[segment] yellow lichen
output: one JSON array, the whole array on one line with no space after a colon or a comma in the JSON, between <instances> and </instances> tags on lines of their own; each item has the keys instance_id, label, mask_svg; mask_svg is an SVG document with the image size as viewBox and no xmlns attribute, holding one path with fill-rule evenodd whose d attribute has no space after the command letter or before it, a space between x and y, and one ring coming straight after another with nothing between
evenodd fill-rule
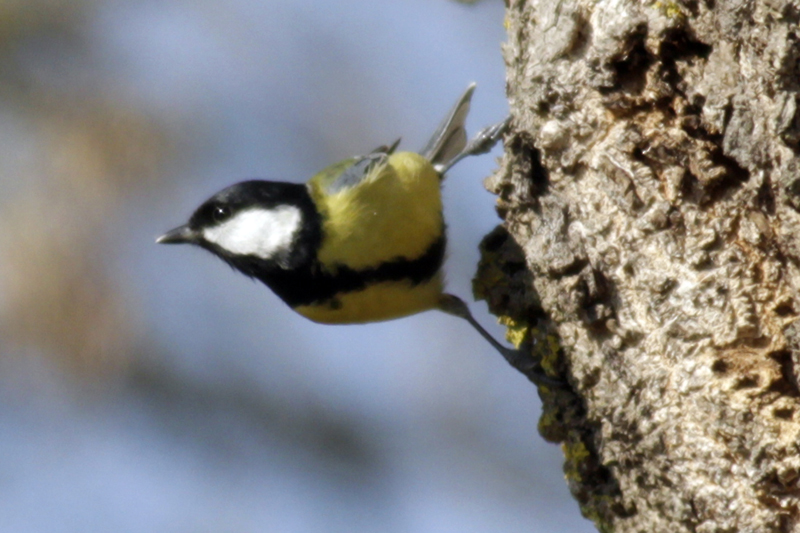
<instances>
[{"instance_id":1,"label":"yellow lichen","mask_svg":"<svg viewBox=\"0 0 800 533\"><path fill-rule=\"evenodd\" d=\"M529 332L528 324L519 322L506 315L502 316L498 317L498 323L506 327L505 337L515 348L519 348L524 343L528 336Z\"/></svg>"},{"instance_id":2,"label":"yellow lichen","mask_svg":"<svg viewBox=\"0 0 800 533\"><path fill-rule=\"evenodd\" d=\"M559 419L555 410L544 410L541 415L539 419L538 425L538 429L540 434L546 435L550 433L549 429L559 423Z\"/></svg>"},{"instance_id":3,"label":"yellow lichen","mask_svg":"<svg viewBox=\"0 0 800 533\"><path fill-rule=\"evenodd\" d=\"M498 253L488 251L483 247L481 247L481 257L477 271L472 281L473 296L477 300L485 300L490 289L503 286L508 283L508 278L498 265Z\"/></svg>"},{"instance_id":4,"label":"yellow lichen","mask_svg":"<svg viewBox=\"0 0 800 533\"><path fill-rule=\"evenodd\" d=\"M566 441L562 445L562 451L565 458L564 473L568 481L575 482L580 482L582 478L580 471L580 466L584 461L590 457L590 453L583 442L579 441L572 442Z\"/></svg>"},{"instance_id":5,"label":"yellow lichen","mask_svg":"<svg viewBox=\"0 0 800 533\"><path fill-rule=\"evenodd\" d=\"M558 363L560 356L560 343L557 334L548 334L544 331L534 328L531 333L536 341L534 349L542 369L549 375L554 376L558 374Z\"/></svg>"},{"instance_id":6,"label":"yellow lichen","mask_svg":"<svg viewBox=\"0 0 800 533\"><path fill-rule=\"evenodd\" d=\"M685 15L683 11L677 3L672 1L666 0L668 1L657 0L653 5L653 7L660 11L664 15L669 18L683 18Z\"/></svg>"},{"instance_id":7,"label":"yellow lichen","mask_svg":"<svg viewBox=\"0 0 800 533\"><path fill-rule=\"evenodd\" d=\"M562 449L565 459L564 471L566 480L573 483L584 483L581 471L582 465L591 458L591 453L584 443L579 440L562 442ZM591 498L581 505L582 514L594 523L601 533L612 533L614 529L613 524L607 521L609 516L603 510L616 503L614 498L607 495L594 493Z\"/></svg>"},{"instance_id":8,"label":"yellow lichen","mask_svg":"<svg viewBox=\"0 0 800 533\"><path fill-rule=\"evenodd\" d=\"M613 498L608 496L598 496L590 500L591 504L587 504L581 505L582 514L588 519L592 521L601 533L613 533L614 529L612 524L606 521L607 517L599 510L602 508L606 508L614 504L615 502Z\"/></svg>"}]
</instances>

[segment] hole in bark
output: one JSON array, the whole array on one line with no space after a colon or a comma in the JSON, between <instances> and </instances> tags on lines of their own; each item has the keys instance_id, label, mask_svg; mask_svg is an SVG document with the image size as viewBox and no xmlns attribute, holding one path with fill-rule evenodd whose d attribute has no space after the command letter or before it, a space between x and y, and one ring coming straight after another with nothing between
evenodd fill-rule
<instances>
[{"instance_id":1,"label":"hole in bark","mask_svg":"<svg viewBox=\"0 0 800 533\"><path fill-rule=\"evenodd\" d=\"M557 274L564 277L575 276L581 273L581 272L588 263L588 260L584 258L575 258L573 262L566 266L562 269L557 271Z\"/></svg>"},{"instance_id":2,"label":"hole in bark","mask_svg":"<svg viewBox=\"0 0 800 533\"><path fill-rule=\"evenodd\" d=\"M636 273L635 270L633 263L629 262L623 265L623 272L630 277L634 277Z\"/></svg>"},{"instance_id":3,"label":"hole in bark","mask_svg":"<svg viewBox=\"0 0 800 533\"><path fill-rule=\"evenodd\" d=\"M713 47L697 39L685 28L677 28L667 33L659 48L659 54L665 64L669 64L673 66L677 60L695 58L707 59L712 51Z\"/></svg>"},{"instance_id":4,"label":"hole in bark","mask_svg":"<svg viewBox=\"0 0 800 533\"><path fill-rule=\"evenodd\" d=\"M717 359L712 365L711 368L713 372L721 374L726 373L729 368L728 363L721 359Z\"/></svg>"},{"instance_id":5,"label":"hole in bark","mask_svg":"<svg viewBox=\"0 0 800 533\"><path fill-rule=\"evenodd\" d=\"M774 382L770 385L770 390L787 396L796 397L800 397L800 388L798 384L793 361L792 352L788 350L773 351L768 355L779 365L781 372L781 379Z\"/></svg>"},{"instance_id":6,"label":"hole in bark","mask_svg":"<svg viewBox=\"0 0 800 533\"><path fill-rule=\"evenodd\" d=\"M794 24L800 23L800 8L790 3L787 3L781 15L786 19L787 22Z\"/></svg>"},{"instance_id":7,"label":"hole in bark","mask_svg":"<svg viewBox=\"0 0 800 533\"><path fill-rule=\"evenodd\" d=\"M800 151L800 114L795 110L794 116L786 122L779 133L781 140L791 149L796 153ZM800 100L796 99L795 106L800 105ZM797 91L797 87L793 87L792 90Z\"/></svg>"},{"instance_id":8,"label":"hole in bark","mask_svg":"<svg viewBox=\"0 0 800 533\"><path fill-rule=\"evenodd\" d=\"M544 100L539 101L536 108L541 117L547 115L558 100L558 94L549 91Z\"/></svg>"},{"instance_id":9,"label":"hole in bark","mask_svg":"<svg viewBox=\"0 0 800 533\"><path fill-rule=\"evenodd\" d=\"M547 192L549 185L549 175L547 170L542 164L540 151L534 146L533 139L523 133L514 137L509 151L518 153L519 155L516 160L520 172L527 176L530 187L529 191L530 199L535 198Z\"/></svg>"},{"instance_id":10,"label":"hole in bark","mask_svg":"<svg viewBox=\"0 0 800 533\"><path fill-rule=\"evenodd\" d=\"M766 174L763 182L758 191L757 198L758 204L765 210L768 215L774 215L776 207L775 202L775 196L772 190L771 180L768 173Z\"/></svg>"},{"instance_id":11,"label":"hole in bark","mask_svg":"<svg viewBox=\"0 0 800 533\"><path fill-rule=\"evenodd\" d=\"M793 418L794 409L790 408L778 408L773 411L774 416L777 418L784 419L788 420Z\"/></svg>"},{"instance_id":12,"label":"hole in bark","mask_svg":"<svg viewBox=\"0 0 800 533\"><path fill-rule=\"evenodd\" d=\"M535 189L533 192L534 196L546 193L549 186L549 175L546 168L542 165L541 158L541 154L539 150L531 145L531 149L529 155L531 163L530 177Z\"/></svg>"},{"instance_id":13,"label":"hole in bark","mask_svg":"<svg viewBox=\"0 0 800 533\"><path fill-rule=\"evenodd\" d=\"M697 17L699 12L698 7L698 2L695 0L687 0L689 1L684 1L683 4L690 12L692 16Z\"/></svg>"},{"instance_id":14,"label":"hole in bark","mask_svg":"<svg viewBox=\"0 0 800 533\"><path fill-rule=\"evenodd\" d=\"M703 181L686 169L681 182L681 195L688 201L695 202L704 207L724 199L730 191L750 179L750 172L739 164L736 160L723 154L721 149L715 149L709 156L714 166L723 167L725 172L714 179Z\"/></svg>"},{"instance_id":15,"label":"hole in bark","mask_svg":"<svg viewBox=\"0 0 800 533\"><path fill-rule=\"evenodd\" d=\"M657 287L657 291L660 296L664 297L670 294L679 284L677 280L669 278L665 280Z\"/></svg>"},{"instance_id":16,"label":"hole in bark","mask_svg":"<svg viewBox=\"0 0 800 533\"><path fill-rule=\"evenodd\" d=\"M754 388L758 386L758 378L753 376L746 376L739 379L734 386L734 390L740 390Z\"/></svg>"},{"instance_id":17,"label":"hole in bark","mask_svg":"<svg viewBox=\"0 0 800 533\"><path fill-rule=\"evenodd\" d=\"M777 315L782 317L789 316L795 314L795 310L794 309L793 304L790 300L789 302L784 302L775 307L774 311Z\"/></svg>"},{"instance_id":18,"label":"hole in bark","mask_svg":"<svg viewBox=\"0 0 800 533\"><path fill-rule=\"evenodd\" d=\"M793 93L797 91L800 73L800 39L796 30L787 35L786 40L787 46L780 63L777 80L780 88ZM789 17L795 19L794 24L800 23L800 12L797 11L797 7L790 8L794 13Z\"/></svg>"},{"instance_id":19,"label":"hole in bark","mask_svg":"<svg viewBox=\"0 0 800 533\"><path fill-rule=\"evenodd\" d=\"M697 192L696 192L699 187L699 179L691 172L687 168L683 175L680 186L681 196L687 199L692 199L696 196Z\"/></svg>"},{"instance_id":20,"label":"hole in bark","mask_svg":"<svg viewBox=\"0 0 800 533\"><path fill-rule=\"evenodd\" d=\"M707 206L721 200L733 189L748 181L751 173L746 169L740 166L736 160L723 154L721 149L714 151L711 155L711 161L716 165L725 168L725 174L709 182L703 183L695 177L694 189L693 192L699 195L699 204L703 206Z\"/></svg>"},{"instance_id":21,"label":"hole in bark","mask_svg":"<svg viewBox=\"0 0 800 533\"><path fill-rule=\"evenodd\" d=\"M600 93L606 95L620 90L632 94L640 94L646 85L646 75L649 68L653 64L653 59L647 50L645 44L647 36L647 28L646 24L641 24L630 35L625 49L618 58L612 60L610 66L614 73L614 87L601 88Z\"/></svg>"}]
</instances>

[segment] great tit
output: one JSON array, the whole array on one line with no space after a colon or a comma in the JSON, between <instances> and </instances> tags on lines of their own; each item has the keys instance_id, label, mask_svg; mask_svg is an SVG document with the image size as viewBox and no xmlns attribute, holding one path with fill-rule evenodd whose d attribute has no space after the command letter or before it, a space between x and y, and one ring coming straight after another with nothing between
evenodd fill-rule
<instances>
[{"instance_id":1,"label":"great tit","mask_svg":"<svg viewBox=\"0 0 800 533\"><path fill-rule=\"evenodd\" d=\"M441 123L421 153L395 151L400 140L389 146L382 146L364 156L351 157L327 167L304 184L255 180L237 183L213 195L194 212L187 223L157 238L157 244L190 243L204 248L248 276L262 281L295 311L312 321L329 324L365 323L400 318L434 308L465 319L512 364L536 383L553 384L518 351L501 346L473 317L463 300L444 291L443 266L446 240L440 186L446 171L463 157L489 152L507 129L508 120L480 131L468 144L464 125L475 84L470 85Z\"/></svg>"}]
</instances>

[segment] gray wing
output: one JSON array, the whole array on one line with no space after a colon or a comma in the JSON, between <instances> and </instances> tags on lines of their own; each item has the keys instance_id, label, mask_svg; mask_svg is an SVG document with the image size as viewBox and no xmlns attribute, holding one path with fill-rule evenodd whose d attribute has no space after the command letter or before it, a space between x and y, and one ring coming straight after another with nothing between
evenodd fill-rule
<instances>
[{"instance_id":1,"label":"gray wing","mask_svg":"<svg viewBox=\"0 0 800 533\"><path fill-rule=\"evenodd\" d=\"M470 103L476 84L472 82L464 93L441 123L425 147L419 153L427 158L439 172L449 167L451 160L455 159L463 150L468 142L464 124L470 108Z\"/></svg>"},{"instance_id":2,"label":"gray wing","mask_svg":"<svg viewBox=\"0 0 800 533\"><path fill-rule=\"evenodd\" d=\"M402 139L398 139L389 146L385 145L380 146L365 156L359 156L354 158L354 162L343 171L338 177L334 178L326 189L328 194L332 194L346 188L352 187L357 185L378 165L384 164L389 155L393 154Z\"/></svg>"},{"instance_id":3,"label":"gray wing","mask_svg":"<svg viewBox=\"0 0 800 533\"><path fill-rule=\"evenodd\" d=\"M384 164L388 158L389 153L386 151L376 151L365 156L360 156L353 159L353 163L342 171L337 177L333 178L329 185L325 189L327 194L334 194L344 189L356 186L363 181L376 166Z\"/></svg>"}]
</instances>

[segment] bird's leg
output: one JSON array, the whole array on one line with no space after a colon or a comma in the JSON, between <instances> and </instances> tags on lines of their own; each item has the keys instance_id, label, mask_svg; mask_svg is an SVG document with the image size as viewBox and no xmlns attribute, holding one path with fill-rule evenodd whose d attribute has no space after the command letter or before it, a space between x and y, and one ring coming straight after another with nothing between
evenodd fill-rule
<instances>
[{"instance_id":1,"label":"bird's leg","mask_svg":"<svg viewBox=\"0 0 800 533\"><path fill-rule=\"evenodd\" d=\"M501 122L482 129L470 140L462 151L463 156L474 155L478 155L488 153L501 139L508 129L511 121L511 116L508 116Z\"/></svg>"},{"instance_id":2,"label":"bird's leg","mask_svg":"<svg viewBox=\"0 0 800 533\"><path fill-rule=\"evenodd\" d=\"M468 156L484 154L489 152L493 148L506 132L511 121L511 116L509 116L501 122L482 129L471 139L460 153L448 163L447 167L442 170L442 174L450 168L462 159Z\"/></svg>"},{"instance_id":3,"label":"bird's leg","mask_svg":"<svg viewBox=\"0 0 800 533\"><path fill-rule=\"evenodd\" d=\"M485 339L497 350L510 365L522 373L538 386L560 387L565 384L561 381L547 376L540 367L533 359L530 354L522 350L511 349L504 346L491 336L474 318L465 302L456 296L449 294L443 294L439 302L439 309L444 312L467 320L478 332Z\"/></svg>"}]
</instances>

